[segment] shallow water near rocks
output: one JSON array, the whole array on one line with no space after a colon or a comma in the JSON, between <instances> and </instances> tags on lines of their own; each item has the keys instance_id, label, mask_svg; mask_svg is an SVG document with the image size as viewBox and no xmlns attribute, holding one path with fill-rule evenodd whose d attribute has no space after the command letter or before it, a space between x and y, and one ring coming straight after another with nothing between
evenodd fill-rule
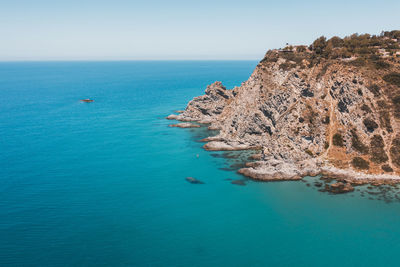
<instances>
[{"instance_id":1,"label":"shallow water near rocks","mask_svg":"<svg viewBox=\"0 0 400 267\"><path fill-rule=\"evenodd\" d=\"M317 178L307 177L305 181L264 183L250 180L236 174L236 169L250 155L233 152L209 152L202 149L203 143L196 142L209 134L205 128L193 129L179 129L167 127L172 122L163 119L175 110L184 108L187 102L204 91L207 84L220 79L229 89L246 80L258 62L252 61L212 61L208 62L80 62L0 63L0 243L0 266L287 266L395 266L400 245L400 205L398 201L386 203L383 196L368 193L386 191L378 188L358 187L352 193L336 195L321 192L313 185ZM185 177L194 177L205 184L192 184L185 181ZM245 180L245 187L232 184L233 180ZM81 103L79 99L94 98L94 103Z\"/></svg>"}]
</instances>

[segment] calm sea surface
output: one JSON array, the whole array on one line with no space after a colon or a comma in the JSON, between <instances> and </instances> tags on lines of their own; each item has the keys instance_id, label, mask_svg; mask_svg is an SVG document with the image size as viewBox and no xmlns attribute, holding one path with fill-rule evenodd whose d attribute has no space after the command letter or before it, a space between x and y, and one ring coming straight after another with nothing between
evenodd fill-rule
<instances>
[{"instance_id":1,"label":"calm sea surface","mask_svg":"<svg viewBox=\"0 0 400 267\"><path fill-rule=\"evenodd\" d=\"M400 246L400 203L368 193L372 189L362 188L350 194L334 195L318 192L311 177L306 182L286 182L264 183L245 180L246 186L231 184L231 179L244 179L234 171L242 164L236 153L211 153L203 150L198 140L210 134L204 129L180 129L167 127L171 122L163 118L175 110L184 108L188 101L204 92L206 85L220 79L229 89L246 80L256 65L256 61L213 61L171 62L76 62L0 63L0 266L398 266ZM184 180L188 175L201 180L205 184L191 184ZM82 98L94 98L95 103L80 103Z\"/></svg>"}]
</instances>

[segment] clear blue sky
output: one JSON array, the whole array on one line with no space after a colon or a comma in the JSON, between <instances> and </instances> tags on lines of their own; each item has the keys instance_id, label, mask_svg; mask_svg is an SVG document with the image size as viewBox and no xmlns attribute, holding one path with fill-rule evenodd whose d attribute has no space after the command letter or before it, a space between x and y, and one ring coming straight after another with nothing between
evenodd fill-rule
<instances>
[{"instance_id":1,"label":"clear blue sky","mask_svg":"<svg viewBox=\"0 0 400 267\"><path fill-rule=\"evenodd\" d=\"M362 1L341 0L331 1L297 1L291 0L277 1L245 0L247 1L223 0L182 1L178 0L149 0L145 1L123 0L0 0L0 60L70 60L193 59L260 59L268 49L283 47L285 43L298 44L307 44L322 34L328 37L335 35L344 36L354 32L363 33L378 33L382 30L400 29L400 0Z\"/></svg>"}]
</instances>

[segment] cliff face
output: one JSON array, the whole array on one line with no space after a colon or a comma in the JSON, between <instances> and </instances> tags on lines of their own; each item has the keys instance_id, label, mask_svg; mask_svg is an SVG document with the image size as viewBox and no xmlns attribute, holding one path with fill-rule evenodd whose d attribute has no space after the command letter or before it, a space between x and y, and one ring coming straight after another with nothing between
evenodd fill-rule
<instances>
[{"instance_id":1,"label":"cliff face","mask_svg":"<svg viewBox=\"0 0 400 267\"><path fill-rule=\"evenodd\" d=\"M345 58L315 57L315 50L302 47L291 47L284 50L273 50L268 52L247 81L231 90L227 90L219 81L208 86L204 95L193 99L182 114L169 116L169 119L210 123L209 129L220 129L219 135L207 139L208 143L204 147L210 150L224 150L261 149L261 159L238 172L257 179L298 179L306 175L315 175L321 173L352 178L399 178L400 168L400 58L396 52L386 55L386 49L377 50L374 59L365 59L358 55Z\"/></svg>"}]
</instances>

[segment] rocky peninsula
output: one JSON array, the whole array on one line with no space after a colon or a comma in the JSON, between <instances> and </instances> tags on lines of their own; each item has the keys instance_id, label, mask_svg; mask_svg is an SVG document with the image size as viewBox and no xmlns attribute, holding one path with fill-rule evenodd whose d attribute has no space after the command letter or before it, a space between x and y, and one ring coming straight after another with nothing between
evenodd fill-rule
<instances>
[{"instance_id":1,"label":"rocky peninsula","mask_svg":"<svg viewBox=\"0 0 400 267\"><path fill-rule=\"evenodd\" d=\"M309 46L298 45L268 51L247 80L239 86L229 90L225 88L221 82L215 82L207 87L204 95L196 97L190 101L184 111L166 117L171 120L176 120L187 123L194 122L205 125L211 130L219 130L219 134L206 138L204 148L208 150L256 150L254 158L258 161L248 163L238 172L254 179L270 181L283 180L298 180L305 176L323 175L340 179L349 183L400 183L400 31L383 32L379 35L356 34L343 38L333 37L328 40L324 37L320 37ZM350 190L340 183L336 188L343 187Z\"/></svg>"}]
</instances>

